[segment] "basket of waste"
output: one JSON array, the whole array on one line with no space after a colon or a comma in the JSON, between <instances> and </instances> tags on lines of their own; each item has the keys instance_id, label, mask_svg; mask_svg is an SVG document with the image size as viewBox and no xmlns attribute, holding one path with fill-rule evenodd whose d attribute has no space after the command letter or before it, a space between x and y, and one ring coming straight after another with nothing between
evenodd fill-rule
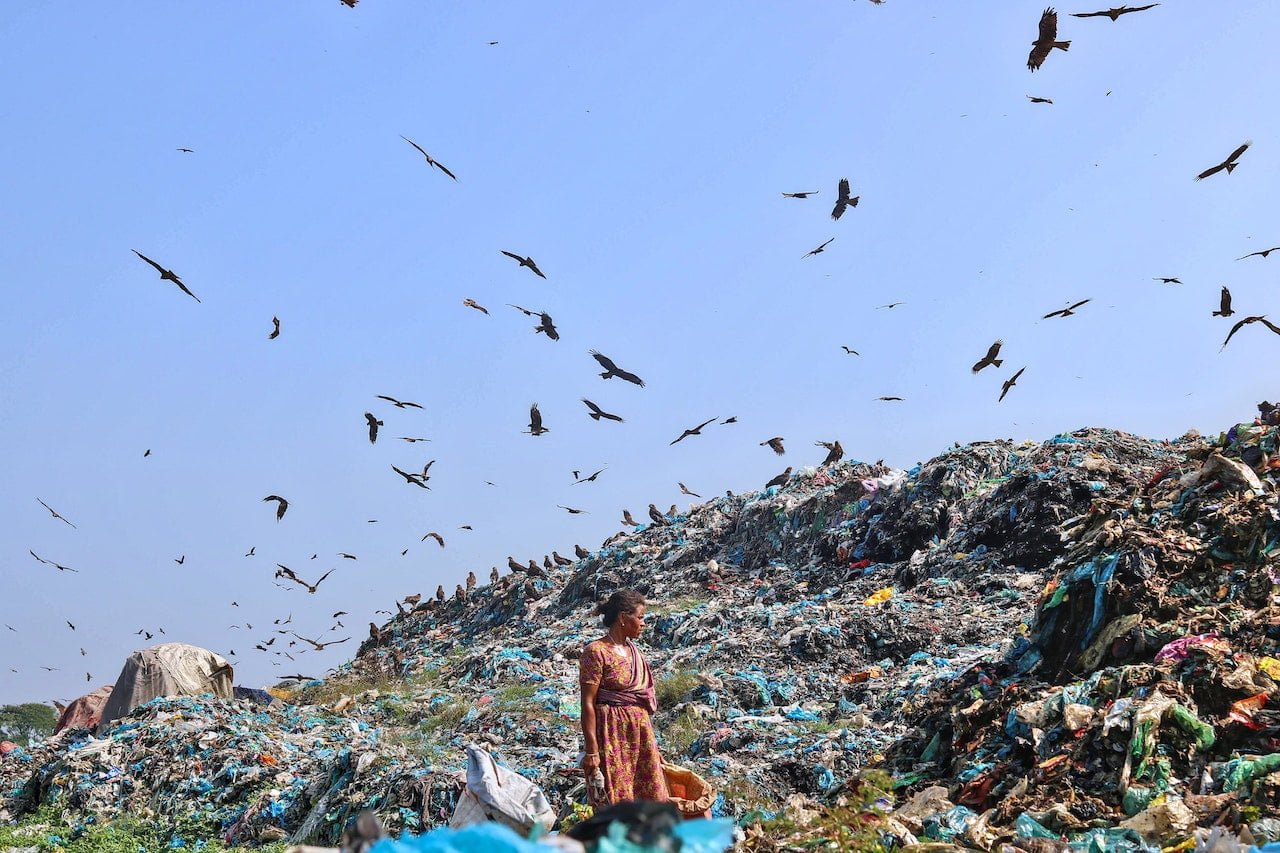
<instances>
[{"instance_id":1,"label":"basket of waste","mask_svg":"<svg viewBox=\"0 0 1280 853\"><path fill-rule=\"evenodd\" d=\"M717 792L708 782L692 770L664 762L663 771L672 800L679 810L683 819L711 817L711 807L716 798Z\"/></svg>"}]
</instances>

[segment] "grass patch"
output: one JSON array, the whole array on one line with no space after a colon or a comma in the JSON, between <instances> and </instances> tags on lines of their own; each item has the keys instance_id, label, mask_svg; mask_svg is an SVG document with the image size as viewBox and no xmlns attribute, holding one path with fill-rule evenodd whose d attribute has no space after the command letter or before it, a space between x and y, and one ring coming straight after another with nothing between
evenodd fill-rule
<instances>
[{"instance_id":1,"label":"grass patch","mask_svg":"<svg viewBox=\"0 0 1280 853\"><path fill-rule=\"evenodd\" d=\"M887 849L882 842L879 831L882 818L892 807L892 780L886 773L869 769L850 782L839 806L823 806L815 803L800 814L789 810L775 819L756 822L746 828L746 842L739 848L748 853L776 853L799 849L815 849L815 840L821 840L822 849L863 853L885 853ZM733 800L726 785L725 797ZM736 801L751 805L751 799Z\"/></svg>"},{"instance_id":2,"label":"grass patch","mask_svg":"<svg viewBox=\"0 0 1280 853\"><path fill-rule=\"evenodd\" d=\"M452 700L445 702L439 703L427 713L421 724L423 731L429 734L433 734L443 731L455 731L468 711L467 704L460 700Z\"/></svg>"},{"instance_id":3,"label":"grass patch","mask_svg":"<svg viewBox=\"0 0 1280 853\"><path fill-rule=\"evenodd\" d=\"M664 616L688 611L700 604L710 601L709 596L693 595L688 595L670 599L664 602L646 602L646 618Z\"/></svg>"},{"instance_id":4,"label":"grass patch","mask_svg":"<svg viewBox=\"0 0 1280 853\"><path fill-rule=\"evenodd\" d=\"M404 686L402 681L385 675L363 677L339 681L328 681L312 687L305 688L294 697L299 704L321 705L334 703L347 696L354 697L369 690L377 690L381 693L394 692Z\"/></svg>"},{"instance_id":5,"label":"grass patch","mask_svg":"<svg viewBox=\"0 0 1280 853\"><path fill-rule=\"evenodd\" d=\"M692 744L701 736L703 729L702 721L691 709L685 708L672 720L660 729L665 752L674 757L684 756Z\"/></svg>"},{"instance_id":6,"label":"grass patch","mask_svg":"<svg viewBox=\"0 0 1280 853\"><path fill-rule=\"evenodd\" d=\"M494 699L497 704L504 705L517 705L522 704L533 697L539 689L538 685L527 683L507 684L493 692Z\"/></svg>"},{"instance_id":7,"label":"grass patch","mask_svg":"<svg viewBox=\"0 0 1280 853\"><path fill-rule=\"evenodd\" d=\"M167 820L148 821L126 816L109 822L76 826L62 820L58 811L46 808L14 825L0 825L0 849L36 847L41 853L57 851L61 853L133 853L168 850L175 833ZM194 850L197 841L203 841L202 851L217 853L229 850L215 830L199 833L179 820L178 833L187 845L181 850ZM281 842L254 848L263 853L282 853L289 846Z\"/></svg>"},{"instance_id":8,"label":"grass patch","mask_svg":"<svg viewBox=\"0 0 1280 853\"><path fill-rule=\"evenodd\" d=\"M695 670L691 669L680 669L657 680L655 686L659 707L665 707L673 705L682 700L685 695L699 684Z\"/></svg>"}]
</instances>

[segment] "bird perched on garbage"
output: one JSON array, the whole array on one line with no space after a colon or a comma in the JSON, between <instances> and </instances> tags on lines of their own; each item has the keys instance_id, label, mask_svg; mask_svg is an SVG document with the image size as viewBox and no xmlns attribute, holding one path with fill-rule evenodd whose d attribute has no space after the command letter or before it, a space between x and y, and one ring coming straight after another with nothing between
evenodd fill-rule
<instances>
[{"instance_id":1,"label":"bird perched on garbage","mask_svg":"<svg viewBox=\"0 0 1280 853\"><path fill-rule=\"evenodd\" d=\"M648 508L648 514L654 524L661 525L665 525L669 522L657 508L656 505L651 503Z\"/></svg>"},{"instance_id":2,"label":"bird perched on garbage","mask_svg":"<svg viewBox=\"0 0 1280 853\"><path fill-rule=\"evenodd\" d=\"M1222 345L1220 352L1225 347L1235 333L1246 325L1261 322L1274 333L1280 335L1280 328L1266 319L1262 314L1257 316L1249 316L1239 321L1232 327Z\"/></svg>"},{"instance_id":3,"label":"bird perched on garbage","mask_svg":"<svg viewBox=\"0 0 1280 853\"><path fill-rule=\"evenodd\" d=\"M382 643L382 634L380 628L373 622L369 622L369 639L376 645Z\"/></svg>"},{"instance_id":4,"label":"bird perched on garbage","mask_svg":"<svg viewBox=\"0 0 1280 853\"><path fill-rule=\"evenodd\" d=\"M549 555L544 555L542 566L544 570L549 572L554 570L556 568L556 564L553 563Z\"/></svg>"},{"instance_id":5,"label":"bird perched on garbage","mask_svg":"<svg viewBox=\"0 0 1280 853\"><path fill-rule=\"evenodd\" d=\"M524 571L525 567L521 564L517 562L509 555L507 559L508 568L514 573L519 573Z\"/></svg>"},{"instance_id":6,"label":"bird perched on garbage","mask_svg":"<svg viewBox=\"0 0 1280 853\"><path fill-rule=\"evenodd\" d=\"M972 372L976 373L988 366L1000 367L1004 360L997 358L1004 341L997 339L989 348L986 354L977 362L972 366Z\"/></svg>"},{"instance_id":7,"label":"bird perched on garbage","mask_svg":"<svg viewBox=\"0 0 1280 853\"><path fill-rule=\"evenodd\" d=\"M1228 317L1235 313L1232 308L1232 297L1230 291L1226 286L1222 286L1220 293L1220 304L1218 310L1212 312L1212 316L1217 316Z\"/></svg>"},{"instance_id":8,"label":"bird perched on garbage","mask_svg":"<svg viewBox=\"0 0 1280 853\"><path fill-rule=\"evenodd\" d=\"M1076 309L1091 301L1091 299L1084 299L1073 304L1063 309L1059 309L1042 316L1042 319L1048 319L1057 316L1065 317L1073 315Z\"/></svg>"},{"instance_id":9,"label":"bird perched on garbage","mask_svg":"<svg viewBox=\"0 0 1280 853\"><path fill-rule=\"evenodd\" d=\"M636 375L621 369L608 357L594 350L590 350L589 353L605 371L599 374L605 380L616 377L641 387L645 386L644 381Z\"/></svg>"},{"instance_id":10,"label":"bird perched on garbage","mask_svg":"<svg viewBox=\"0 0 1280 853\"><path fill-rule=\"evenodd\" d=\"M690 429L685 429L677 438L670 442L669 447L688 437L696 435L701 435L701 430L717 420L718 415L701 423L695 427Z\"/></svg>"},{"instance_id":11,"label":"bird perched on garbage","mask_svg":"<svg viewBox=\"0 0 1280 853\"><path fill-rule=\"evenodd\" d=\"M501 250L502 254L517 261L521 267L527 268L536 275L541 278L546 279L545 275L530 256L523 257L506 250Z\"/></svg>"},{"instance_id":12,"label":"bird perched on garbage","mask_svg":"<svg viewBox=\"0 0 1280 853\"><path fill-rule=\"evenodd\" d=\"M802 259L819 254L825 251L826 247L834 240L834 236L808 252L802 256Z\"/></svg>"},{"instance_id":13,"label":"bird perched on garbage","mask_svg":"<svg viewBox=\"0 0 1280 853\"><path fill-rule=\"evenodd\" d=\"M571 565L575 562L558 554L558 552L553 550L551 557L556 566L562 567Z\"/></svg>"},{"instance_id":14,"label":"bird perched on garbage","mask_svg":"<svg viewBox=\"0 0 1280 853\"><path fill-rule=\"evenodd\" d=\"M1052 99L1036 96L1027 95L1026 96L1032 104L1052 104L1054 103Z\"/></svg>"},{"instance_id":15,"label":"bird perched on garbage","mask_svg":"<svg viewBox=\"0 0 1280 853\"><path fill-rule=\"evenodd\" d=\"M624 508L622 523L631 526L639 526L639 523L633 518L628 510Z\"/></svg>"},{"instance_id":16,"label":"bird perched on garbage","mask_svg":"<svg viewBox=\"0 0 1280 853\"><path fill-rule=\"evenodd\" d=\"M850 181L846 178L841 178L838 184L838 197L831 213L831 218L836 221L843 215L847 208L856 207L860 199L860 196L850 197Z\"/></svg>"},{"instance_id":17,"label":"bird perched on garbage","mask_svg":"<svg viewBox=\"0 0 1280 853\"><path fill-rule=\"evenodd\" d=\"M279 337L280 333L280 321L278 317L274 316L272 317L273 329L268 336L268 340L273 340Z\"/></svg>"},{"instance_id":18,"label":"bird perched on garbage","mask_svg":"<svg viewBox=\"0 0 1280 853\"><path fill-rule=\"evenodd\" d=\"M682 494L701 499L701 495L694 492L689 489L686 485L679 481L677 484Z\"/></svg>"},{"instance_id":19,"label":"bird perched on garbage","mask_svg":"<svg viewBox=\"0 0 1280 853\"><path fill-rule=\"evenodd\" d=\"M1073 17L1083 18L1094 17L1108 17L1114 22L1123 15L1147 10L1159 5L1159 3L1155 3L1137 7L1114 7L1106 10L1083 13L1072 13Z\"/></svg>"},{"instance_id":20,"label":"bird perched on garbage","mask_svg":"<svg viewBox=\"0 0 1280 853\"><path fill-rule=\"evenodd\" d=\"M609 420L621 423L624 422L622 417L605 411L593 402L583 397L582 402L590 409L589 413L589 417L596 421L603 419Z\"/></svg>"},{"instance_id":21,"label":"bird perched on garbage","mask_svg":"<svg viewBox=\"0 0 1280 853\"><path fill-rule=\"evenodd\" d=\"M820 191L803 191L799 192L782 192L781 194L784 198L805 199L812 195L816 194Z\"/></svg>"},{"instance_id":22,"label":"bird perched on garbage","mask_svg":"<svg viewBox=\"0 0 1280 853\"><path fill-rule=\"evenodd\" d=\"M774 451L776 455L781 455L785 454L785 449L783 444L784 438L780 436L776 436L759 443L759 446L767 446Z\"/></svg>"},{"instance_id":23,"label":"bird perched on garbage","mask_svg":"<svg viewBox=\"0 0 1280 853\"><path fill-rule=\"evenodd\" d=\"M275 495L269 495L263 499L263 502L277 501L276 516L276 520L279 521L283 518L289 506L289 502L282 497Z\"/></svg>"},{"instance_id":24,"label":"bird perched on garbage","mask_svg":"<svg viewBox=\"0 0 1280 853\"><path fill-rule=\"evenodd\" d=\"M151 266L160 273L161 280L169 281L173 283L185 293L200 303L201 301L181 280L173 271L165 268L155 261L144 255L136 250L132 250L138 257Z\"/></svg>"},{"instance_id":25,"label":"bird perched on garbage","mask_svg":"<svg viewBox=\"0 0 1280 853\"><path fill-rule=\"evenodd\" d=\"M575 543L574 550L575 556L580 559L586 559L590 557L590 552Z\"/></svg>"},{"instance_id":26,"label":"bird perched on garbage","mask_svg":"<svg viewBox=\"0 0 1280 853\"><path fill-rule=\"evenodd\" d=\"M1027 66L1033 72L1040 68L1049 55L1052 49L1056 48L1065 51L1069 49L1070 41L1061 41L1057 40L1058 18L1056 11L1051 7L1044 10L1038 23L1038 36L1033 45L1028 57Z\"/></svg>"},{"instance_id":27,"label":"bird perched on garbage","mask_svg":"<svg viewBox=\"0 0 1280 853\"><path fill-rule=\"evenodd\" d=\"M673 503L670 507L667 513L667 516L673 518L678 515L678 509L677 505Z\"/></svg>"},{"instance_id":28,"label":"bird perched on garbage","mask_svg":"<svg viewBox=\"0 0 1280 853\"><path fill-rule=\"evenodd\" d=\"M454 597L456 601L463 602L467 601L467 593L462 584L457 584Z\"/></svg>"},{"instance_id":29,"label":"bird perched on garbage","mask_svg":"<svg viewBox=\"0 0 1280 853\"><path fill-rule=\"evenodd\" d=\"M487 315L489 315L489 311L484 307L471 298L465 298L461 301L464 306L469 307Z\"/></svg>"},{"instance_id":30,"label":"bird perched on garbage","mask_svg":"<svg viewBox=\"0 0 1280 853\"><path fill-rule=\"evenodd\" d=\"M500 577L500 573L497 567L492 567L490 574L490 584L498 584Z\"/></svg>"},{"instance_id":31,"label":"bird perched on garbage","mask_svg":"<svg viewBox=\"0 0 1280 853\"><path fill-rule=\"evenodd\" d=\"M446 596L443 585L441 583L437 588L435 595L435 599L439 602L443 602L446 600Z\"/></svg>"},{"instance_id":32,"label":"bird perched on garbage","mask_svg":"<svg viewBox=\"0 0 1280 853\"><path fill-rule=\"evenodd\" d=\"M530 559L524 571L532 577L545 578L547 573L538 565L535 559Z\"/></svg>"},{"instance_id":33,"label":"bird perched on garbage","mask_svg":"<svg viewBox=\"0 0 1280 853\"><path fill-rule=\"evenodd\" d=\"M427 164L431 167L439 170L454 180L457 180L456 175L438 161L433 158L420 146L412 140L402 135L400 136L426 158Z\"/></svg>"},{"instance_id":34,"label":"bird perched on garbage","mask_svg":"<svg viewBox=\"0 0 1280 853\"><path fill-rule=\"evenodd\" d=\"M412 607L417 605L421 600L422 596L419 592L414 594L408 595L403 599L404 602Z\"/></svg>"},{"instance_id":35,"label":"bird perched on garbage","mask_svg":"<svg viewBox=\"0 0 1280 853\"><path fill-rule=\"evenodd\" d=\"M477 578L474 571L469 571L465 581L466 590L469 592L475 589L477 585Z\"/></svg>"},{"instance_id":36,"label":"bird perched on garbage","mask_svg":"<svg viewBox=\"0 0 1280 853\"><path fill-rule=\"evenodd\" d=\"M1236 149L1223 161L1205 170L1196 176L1195 180L1199 181L1211 176L1225 169L1229 175L1238 164L1238 158L1251 146L1251 141L1247 141Z\"/></svg>"},{"instance_id":37,"label":"bird perched on garbage","mask_svg":"<svg viewBox=\"0 0 1280 853\"><path fill-rule=\"evenodd\" d=\"M433 531L426 533L420 541L425 542L428 538L432 538L436 541L440 548L445 548L445 543L443 537L438 533Z\"/></svg>"},{"instance_id":38,"label":"bird perched on garbage","mask_svg":"<svg viewBox=\"0 0 1280 853\"><path fill-rule=\"evenodd\" d=\"M530 421L528 434L537 437L549 432L549 428L544 428L542 417L537 403L532 403L530 410Z\"/></svg>"},{"instance_id":39,"label":"bird perched on garbage","mask_svg":"<svg viewBox=\"0 0 1280 853\"><path fill-rule=\"evenodd\" d=\"M1239 258L1236 260L1243 260L1255 256L1259 256L1265 259L1269 256L1270 253L1280 250L1280 247L1272 247L1267 249L1253 252Z\"/></svg>"},{"instance_id":40,"label":"bird perched on garbage","mask_svg":"<svg viewBox=\"0 0 1280 853\"><path fill-rule=\"evenodd\" d=\"M776 476L766 483L766 488L774 486L778 486L780 487L786 484L792 472L792 467L788 466L782 473Z\"/></svg>"},{"instance_id":41,"label":"bird perched on garbage","mask_svg":"<svg viewBox=\"0 0 1280 853\"><path fill-rule=\"evenodd\" d=\"M1016 383L1018 379L1025 370L1025 366L1021 368L1002 384L1002 390L997 402L1002 401L1008 392Z\"/></svg>"},{"instance_id":42,"label":"bird perched on garbage","mask_svg":"<svg viewBox=\"0 0 1280 853\"><path fill-rule=\"evenodd\" d=\"M371 412L364 413L368 427L368 435L370 443L376 443L378 428L385 423L381 420L377 419Z\"/></svg>"},{"instance_id":43,"label":"bird perched on garbage","mask_svg":"<svg viewBox=\"0 0 1280 853\"><path fill-rule=\"evenodd\" d=\"M41 499L37 497L36 500L48 511L49 511L54 519L61 520L74 529L77 527L65 517L55 510Z\"/></svg>"},{"instance_id":44,"label":"bird perched on garbage","mask_svg":"<svg viewBox=\"0 0 1280 853\"><path fill-rule=\"evenodd\" d=\"M815 446L825 447L829 452L821 464L824 467L840 461L845 454L839 440L830 442L822 441L815 442Z\"/></svg>"},{"instance_id":45,"label":"bird perched on garbage","mask_svg":"<svg viewBox=\"0 0 1280 853\"><path fill-rule=\"evenodd\" d=\"M374 812L367 810L360 812L355 821L345 829L341 837L340 846L341 853L365 853L379 841L388 836ZM342 0L353 7L357 0Z\"/></svg>"}]
</instances>

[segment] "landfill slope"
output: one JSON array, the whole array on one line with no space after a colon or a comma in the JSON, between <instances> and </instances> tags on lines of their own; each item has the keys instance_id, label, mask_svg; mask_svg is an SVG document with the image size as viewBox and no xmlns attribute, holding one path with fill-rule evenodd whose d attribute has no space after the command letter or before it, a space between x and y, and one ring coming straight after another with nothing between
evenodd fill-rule
<instances>
[{"instance_id":1,"label":"landfill slope","mask_svg":"<svg viewBox=\"0 0 1280 853\"><path fill-rule=\"evenodd\" d=\"M1278 533L1275 494L1267 475L1274 430L1233 430L1218 449L1196 436L1161 442L1103 429L1084 429L1039 444L996 441L959 446L907 472L849 461L799 471L782 487L712 499L679 516L614 535L588 557L540 578L509 576L462 601L426 602L383 625L352 661L284 707L263 708L244 701L159 700L139 709L99 741L75 733L57 743L0 757L0 792L10 819L51 803L85 819L131 812L170 821L177 835L200 826L241 844L282 838L331 843L358 809L375 807L393 830L445 821L458 797L463 743L478 742L543 786L556 804L568 804L581 784L572 771L578 746L577 653L602 631L591 612L597 601L622 586L642 590L651 601L644 643L659 682L658 734L667 759L692 767L720 789L716 813L780 807L794 793L832 802L864 766L883 766L901 778L906 799L934 784L935 817L903 818L912 833L987 846L1014 833L1025 812L1054 832L1071 827L1045 810L1083 802L1069 820L1111 826L1169 796L1201 797L1203 769L1239 800L1275 789L1265 764L1219 765L1236 749L1275 747L1275 728L1264 707L1236 724L1232 701L1277 690L1266 674L1272 582L1262 580ZM1213 631L1216 639L1159 659L1167 641ZM1248 482L1240 454L1265 473ZM1141 737L1139 751L1122 723L1126 713ZM1271 442L1262 458L1245 450ZM1063 729L1063 702L1074 726Z\"/></svg>"}]
</instances>

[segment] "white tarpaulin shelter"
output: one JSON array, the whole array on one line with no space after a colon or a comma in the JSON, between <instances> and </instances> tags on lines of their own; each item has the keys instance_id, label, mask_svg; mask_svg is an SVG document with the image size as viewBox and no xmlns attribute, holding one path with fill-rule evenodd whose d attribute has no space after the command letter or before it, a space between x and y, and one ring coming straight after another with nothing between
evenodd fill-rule
<instances>
[{"instance_id":1,"label":"white tarpaulin shelter","mask_svg":"<svg viewBox=\"0 0 1280 853\"><path fill-rule=\"evenodd\" d=\"M114 721L128 714L136 707L157 697L192 696L209 693L221 698L231 698L233 694L233 668L224 658L209 650L182 643L166 643L133 652L127 659L102 712L98 731L102 732Z\"/></svg>"}]
</instances>

